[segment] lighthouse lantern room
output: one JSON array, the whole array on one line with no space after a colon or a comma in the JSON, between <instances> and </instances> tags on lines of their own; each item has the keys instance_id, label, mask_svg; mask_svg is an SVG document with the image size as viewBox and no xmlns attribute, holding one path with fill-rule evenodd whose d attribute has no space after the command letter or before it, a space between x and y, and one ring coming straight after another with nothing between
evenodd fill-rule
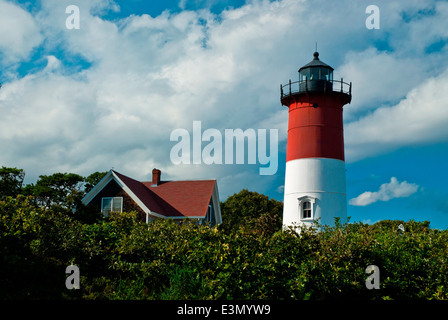
<instances>
[{"instance_id":1,"label":"lighthouse lantern room","mask_svg":"<svg viewBox=\"0 0 448 320\"><path fill-rule=\"evenodd\" d=\"M284 202L283 223L284 227L292 226L311 225L316 219L320 224L333 225L336 217L340 217L342 222L346 220L346 197L345 164L343 126L343 106L351 101L351 83L333 79L333 68L319 60L319 53L315 51L313 60L299 69L299 80L280 86L281 92L281 104L289 108L288 134L284 194Z\"/></svg>"}]
</instances>

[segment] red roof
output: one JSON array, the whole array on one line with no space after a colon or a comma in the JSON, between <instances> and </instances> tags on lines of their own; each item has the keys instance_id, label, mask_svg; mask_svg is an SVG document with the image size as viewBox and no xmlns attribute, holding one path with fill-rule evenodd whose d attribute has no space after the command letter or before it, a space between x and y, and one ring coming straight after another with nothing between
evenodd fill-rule
<instances>
[{"instance_id":1,"label":"red roof","mask_svg":"<svg viewBox=\"0 0 448 320\"><path fill-rule=\"evenodd\" d=\"M170 181L162 181L156 186L152 186L152 182L140 182L114 171L116 175L134 194L147 208L153 212L157 213L166 217L205 217L207 213L208 208L216 182L215 180Z\"/></svg>"}]
</instances>

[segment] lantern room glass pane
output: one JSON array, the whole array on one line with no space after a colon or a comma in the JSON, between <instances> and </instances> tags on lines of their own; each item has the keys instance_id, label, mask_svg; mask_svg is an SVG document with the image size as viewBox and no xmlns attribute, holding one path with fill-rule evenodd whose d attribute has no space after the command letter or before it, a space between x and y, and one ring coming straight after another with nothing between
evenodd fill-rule
<instances>
[{"instance_id":1,"label":"lantern room glass pane","mask_svg":"<svg viewBox=\"0 0 448 320\"><path fill-rule=\"evenodd\" d=\"M313 80L318 80L320 75L319 74L320 68L310 68L310 78L308 79Z\"/></svg>"},{"instance_id":2,"label":"lantern room glass pane","mask_svg":"<svg viewBox=\"0 0 448 320\"><path fill-rule=\"evenodd\" d=\"M309 75L310 68L307 68L300 71L300 80L303 81L304 81L310 78L310 73Z\"/></svg>"},{"instance_id":3,"label":"lantern room glass pane","mask_svg":"<svg viewBox=\"0 0 448 320\"><path fill-rule=\"evenodd\" d=\"M300 71L299 78L300 81L311 80L323 80L332 81L333 79L333 72L330 68L316 67L310 67L312 68L307 68Z\"/></svg>"},{"instance_id":4,"label":"lantern room glass pane","mask_svg":"<svg viewBox=\"0 0 448 320\"><path fill-rule=\"evenodd\" d=\"M329 81L329 73L330 69L326 68L321 68L321 78L322 80L326 80Z\"/></svg>"}]
</instances>

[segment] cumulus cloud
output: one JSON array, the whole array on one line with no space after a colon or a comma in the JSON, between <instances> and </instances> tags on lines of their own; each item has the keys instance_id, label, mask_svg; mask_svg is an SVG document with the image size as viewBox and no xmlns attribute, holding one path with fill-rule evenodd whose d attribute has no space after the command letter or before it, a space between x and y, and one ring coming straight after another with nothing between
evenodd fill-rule
<instances>
[{"instance_id":1,"label":"cumulus cloud","mask_svg":"<svg viewBox=\"0 0 448 320\"><path fill-rule=\"evenodd\" d=\"M385 103L396 103L405 98L406 94L415 87L421 85L423 80L431 76L427 63L421 61L421 57L401 57L396 54L385 51L381 51L370 46L366 50L358 52L350 52L346 55L344 64L338 69L338 73L342 74L353 83L353 98L351 104L345 107L344 118L346 122L352 122L365 115Z\"/></svg>"},{"instance_id":2,"label":"cumulus cloud","mask_svg":"<svg viewBox=\"0 0 448 320\"><path fill-rule=\"evenodd\" d=\"M38 47L44 65L23 76L10 77L0 91L0 164L25 168L28 178L59 171L70 171L85 175L98 170L104 171L112 168L139 179L149 178L154 167L162 169L164 177L174 179L203 178L217 178L224 195L251 185L259 192L265 192L274 178L258 176L259 165L175 166L170 162L170 133L177 128L184 128L191 132L193 120L201 120L203 129L279 129L280 152L285 151L288 111L279 103L279 85L297 77L298 68L312 59L314 44L318 41L322 60L335 67L338 76L354 83L354 99L347 109L346 145L348 159L353 161L413 142L430 143L438 139L448 139L443 123L447 118L441 104L446 103L446 75L433 68L439 62L445 62L447 54L443 50L429 59L419 51L402 58L402 52L410 53L411 39L422 31L421 19L404 21L401 12L416 15L423 5L418 1L401 2L389 1L381 5L382 28L373 32L365 28L365 4L351 1L249 1L244 5L213 14L209 9L174 13L166 11L155 17L146 14L126 16L111 21L101 15L108 11L118 12L119 6L111 0L79 0L81 24L79 30L65 29L65 8L73 2L66 0L45 0L33 15L13 4L0 0L0 26L6 15L15 17L13 35L3 32L0 36L1 57L26 64L29 54ZM431 15L439 24L430 23L431 37L427 45L446 32L445 7L438 3ZM392 50L386 52L371 47L378 39L387 42L390 36ZM77 59L87 62L85 66L74 72L69 63ZM189 8L189 1L179 1L179 5ZM399 38L405 43L395 47L394 41ZM382 30L396 30L391 34Z\"/></svg>"},{"instance_id":3,"label":"cumulus cloud","mask_svg":"<svg viewBox=\"0 0 448 320\"><path fill-rule=\"evenodd\" d=\"M350 199L349 204L355 206L366 206L374 203L380 201L388 201L392 199L408 197L418 191L419 187L417 184L409 183L405 181L399 182L396 177L392 177L390 182L381 185L379 190L374 192L367 191L361 194L357 197Z\"/></svg>"},{"instance_id":4,"label":"cumulus cloud","mask_svg":"<svg viewBox=\"0 0 448 320\"><path fill-rule=\"evenodd\" d=\"M448 130L445 124L448 120L448 111L441 106L448 104L448 69L445 62L448 54L447 38L448 22L448 3L442 2L413 3L408 2L401 7L395 2L389 2L388 13L384 9L384 4L380 5L383 23L383 13L387 14L387 29L393 27L394 32L388 34L388 41L384 44L386 50L370 47L363 50L353 50L345 55L345 61L337 70L343 74L345 78L353 82L353 102L344 108L346 157L347 163L379 155L408 146L428 145L448 140Z\"/></svg>"},{"instance_id":5,"label":"cumulus cloud","mask_svg":"<svg viewBox=\"0 0 448 320\"><path fill-rule=\"evenodd\" d=\"M40 44L43 40L39 27L35 22L31 14L25 10L14 4L3 0L0 0L0 30L2 30L0 37L0 66L8 66L28 57L33 49Z\"/></svg>"},{"instance_id":6,"label":"cumulus cloud","mask_svg":"<svg viewBox=\"0 0 448 320\"><path fill-rule=\"evenodd\" d=\"M381 154L404 146L424 144L444 141L448 140L448 109L443 107L448 104L448 68L441 75L424 80L421 84L409 91L405 98L395 105L380 107L359 120L348 123L345 128L346 148L347 157L349 161L355 161L370 156Z\"/></svg>"}]
</instances>

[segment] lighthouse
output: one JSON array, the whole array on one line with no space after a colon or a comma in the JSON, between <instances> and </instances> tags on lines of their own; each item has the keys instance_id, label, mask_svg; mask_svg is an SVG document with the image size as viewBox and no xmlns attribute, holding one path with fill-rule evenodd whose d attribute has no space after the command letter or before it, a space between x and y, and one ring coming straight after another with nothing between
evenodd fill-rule
<instances>
[{"instance_id":1,"label":"lighthouse","mask_svg":"<svg viewBox=\"0 0 448 320\"><path fill-rule=\"evenodd\" d=\"M299 80L281 86L281 104L289 108L289 113L284 196L283 227L304 225L309 226L316 220L322 225L333 225L336 217L341 218L341 223L347 220L347 212L344 145L343 126L343 106L351 101L351 83L333 79L333 68L320 60L318 52L314 52L312 61L299 69Z\"/></svg>"}]
</instances>

